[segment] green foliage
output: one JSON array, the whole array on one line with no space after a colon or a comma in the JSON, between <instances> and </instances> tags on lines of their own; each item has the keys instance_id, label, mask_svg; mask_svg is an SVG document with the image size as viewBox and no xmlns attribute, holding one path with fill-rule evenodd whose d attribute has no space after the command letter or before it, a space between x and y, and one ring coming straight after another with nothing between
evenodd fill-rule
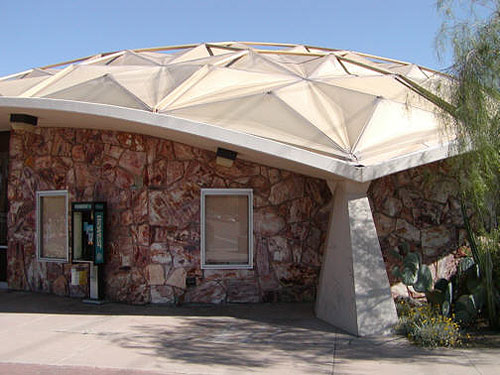
<instances>
[{"instance_id":1,"label":"green foliage","mask_svg":"<svg viewBox=\"0 0 500 375\"><path fill-rule=\"evenodd\" d=\"M459 136L459 146L462 151L471 151L455 159L456 169L462 191L478 218L480 227L488 231L498 228L500 209L498 190L500 183L500 22L500 0L471 0L467 2L456 0L438 0L438 8L445 17L438 40L440 50L449 45L453 52L454 63L449 72L456 78L456 84L451 87L450 103L455 107L453 125Z\"/></svg>"},{"instance_id":2,"label":"green foliage","mask_svg":"<svg viewBox=\"0 0 500 375\"><path fill-rule=\"evenodd\" d=\"M465 324L470 324L475 321L478 314L478 305L479 301L476 300L473 295L465 294L460 296L456 302L455 307L456 311L455 316L457 320Z\"/></svg>"},{"instance_id":3,"label":"green foliage","mask_svg":"<svg viewBox=\"0 0 500 375\"><path fill-rule=\"evenodd\" d=\"M432 290L432 275L428 266L422 263L420 254L409 251L408 243L402 245L404 255L402 258L402 267L400 268L396 266L392 269L393 276L400 278L405 285L413 287L415 291L422 293Z\"/></svg>"},{"instance_id":4,"label":"green foliage","mask_svg":"<svg viewBox=\"0 0 500 375\"><path fill-rule=\"evenodd\" d=\"M439 309L442 315L446 316L450 316L453 299L453 284L445 279L439 279L435 284L433 290L426 291L426 298L429 303Z\"/></svg>"},{"instance_id":5,"label":"green foliage","mask_svg":"<svg viewBox=\"0 0 500 375\"><path fill-rule=\"evenodd\" d=\"M490 240L491 245L490 250L493 266L492 275L494 284L498 292L500 289L500 229L498 228L495 230L490 232Z\"/></svg>"},{"instance_id":6,"label":"green foliage","mask_svg":"<svg viewBox=\"0 0 500 375\"><path fill-rule=\"evenodd\" d=\"M403 259L403 264L401 269L399 272L399 268L395 267L393 271L395 276L400 277L405 285L412 285L417 282L419 268L420 264L420 260L417 254L410 251Z\"/></svg>"},{"instance_id":7,"label":"green foliage","mask_svg":"<svg viewBox=\"0 0 500 375\"><path fill-rule=\"evenodd\" d=\"M494 327L498 325L498 318L496 313L499 302L498 292L493 281L493 263L491 254L498 248L498 229L493 229L489 234L486 231L479 242L473 232L466 211L465 206L462 202L462 213L472 255L473 262L471 266L463 271L466 276L466 284L468 291L468 300L464 298L461 304L457 304L457 313L463 321L467 322L471 317L471 310L476 311L476 316L484 307L488 315L490 326ZM466 267L462 266L462 270ZM468 261L469 265L472 262Z\"/></svg>"},{"instance_id":8,"label":"green foliage","mask_svg":"<svg viewBox=\"0 0 500 375\"><path fill-rule=\"evenodd\" d=\"M396 332L406 336L413 342L418 345L426 347L436 347L440 346L451 347L462 346L467 338L462 332L458 323L451 318L440 314L439 310L432 306L427 304L418 306L409 304L407 301L403 300L397 302L397 308L399 321L396 327Z\"/></svg>"},{"instance_id":9,"label":"green foliage","mask_svg":"<svg viewBox=\"0 0 500 375\"><path fill-rule=\"evenodd\" d=\"M424 293L432 288L432 274L428 266L423 264L418 268L417 279L413 286L415 290L415 291L419 292Z\"/></svg>"},{"instance_id":10,"label":"green foliage","mask_svg":"<svg viewBox=\"0 0 500 375\"><path fill-rule=\"evenodd\" d=\"M392 271L393 275L401 279L406 286L412 286L415 291L421 293L425 293L428 302L434 306L445 316L449 316L451 309L453 293L453 289L452 284L445 279L441 279L437 281L433 289L433 284L432 274L428 266L422 263L420 254L409 251L409 244L403 244L403 251L406 255L402 257L402 268L395 266Z\"/></svg>"},{"instance_id":11,"label":"green foliage","mask_svg":"<svg viewBox=\"0 0 500 375\"><path fill-rule=\"evenodd\" d=\"M498 261L500 204L498 189L500 185L500 0L438 0L437 6L445 17L438 40L440 50L447 46L451 47L454 63L449 72L456 79L450 88L449 99L454 107L452 125L458 136L459 151L466 152L454 159L455 171L458 177L463 198L475 218L474 229L469 221L464 203L462 209L472 255L464 272L467 292L458 298L456 306L457 315L463 322L472 321L483 309L487 314L490 326L498 325L497 308L499 301L498 292L495 286L499 265ZM475 263L475 268L469 265Z\"/></svg>"}]
</instances>

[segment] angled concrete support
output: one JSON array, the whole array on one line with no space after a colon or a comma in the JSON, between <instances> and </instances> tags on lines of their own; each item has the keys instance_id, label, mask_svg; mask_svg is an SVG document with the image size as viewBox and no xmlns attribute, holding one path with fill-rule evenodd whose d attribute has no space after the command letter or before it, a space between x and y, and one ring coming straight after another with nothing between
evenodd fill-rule
<instances>
[{"instance_id":1,"label":"angled concrete support","mask_svg":"<svg viewBox=\"0 0 500 375\"><path fill-rule=\"evenodd\" d=\"M329 181L329 186L332 192L334 201L330 218L327 242L323 258L318 295L316 302L316 313L317 317L352 334L360 336L387 334L397 321L395 306L391 296L390 287L368 199L366 193L369 183L360 183L343 180L336 182Z\"/></svg>"}]
</instances>

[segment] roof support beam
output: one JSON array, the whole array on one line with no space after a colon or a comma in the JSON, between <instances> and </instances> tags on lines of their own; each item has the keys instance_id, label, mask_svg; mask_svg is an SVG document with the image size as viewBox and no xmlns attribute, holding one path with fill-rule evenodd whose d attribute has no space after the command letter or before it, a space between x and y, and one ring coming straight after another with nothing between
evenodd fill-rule
<instances>
[{"instance_id":1,"label":"roof support beam","mask_svg":"<svg viewBox=\"0 0 500 375\"><path fill-rule=\"evenodd\" d=\"M396 309L390 290L390 286L367 195L369 183L359 183L345 180L341 181L330 181L328 183L333 196L333 203L328 230L326 246L323 257L320 281L315 311L317 317L354 335L363 336L388 334L397 321Z\"/></svg>"}]
</instances>

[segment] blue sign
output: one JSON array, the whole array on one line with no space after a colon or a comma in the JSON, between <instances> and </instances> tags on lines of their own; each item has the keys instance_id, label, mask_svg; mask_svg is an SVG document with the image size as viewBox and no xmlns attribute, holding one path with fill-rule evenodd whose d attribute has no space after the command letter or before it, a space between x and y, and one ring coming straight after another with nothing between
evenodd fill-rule
<instances>
[{"instance_id":1,"label":"blue sign","mask_svg":"<svg viewBox=\"0 0 500 375\"><path fill-rule=\"evenodd\" d=\"M104 264L104 212L96 211L95 214L96 235L95 252L95 257L94 264Z\"/></svg>"}]
</instances>

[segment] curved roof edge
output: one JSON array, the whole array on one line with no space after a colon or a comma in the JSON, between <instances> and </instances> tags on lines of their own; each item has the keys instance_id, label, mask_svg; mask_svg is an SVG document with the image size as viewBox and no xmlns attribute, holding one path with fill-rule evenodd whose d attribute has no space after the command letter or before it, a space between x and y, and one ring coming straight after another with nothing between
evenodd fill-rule
<instances>
[{"instance_id":1,"label":"curved roof edge","mask_svg":"<svg viewBox=\"0 0 500 375\"><path fill-rule=\"evenodd\" d=\"M39 127L65 127L121 131L154 136L184 143L197 147L214 151L219 147L226 147L238 152L242 159L293 171L316 177L331 179L344 178L359 182L366 182L407 169L444 159L455 154L448 143L370 166L362 166L264 138L211 125L146 111L109 105L56 99L37 98L0 97L0 131L10 130L9 113L21 112L39 117Z\"/></svg>"}]
</instances>

